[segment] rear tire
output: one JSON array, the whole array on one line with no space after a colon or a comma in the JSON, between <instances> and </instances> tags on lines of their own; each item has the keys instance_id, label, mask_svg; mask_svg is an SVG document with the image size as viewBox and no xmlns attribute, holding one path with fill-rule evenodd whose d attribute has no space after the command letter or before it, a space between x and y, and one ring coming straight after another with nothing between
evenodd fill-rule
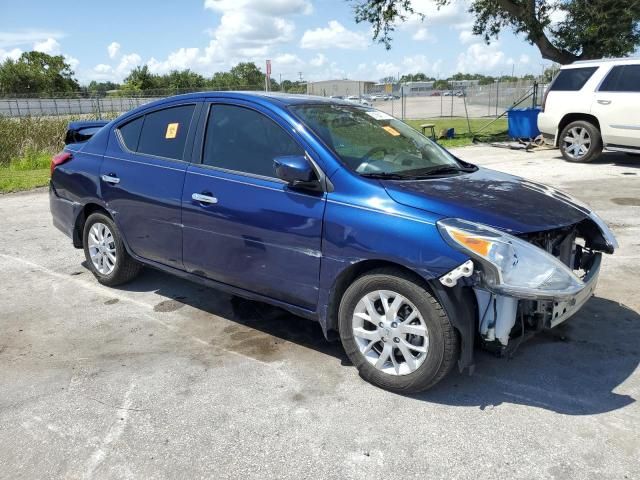
<instances>
[{"instance_id":1,"label":"rear tire","mask_svg":"<svg viewBox=\"0 0 640 480\"><path fill-rule=\"evenodd\" d=\"M599 129L594 125L588 121L579 120L570 123L562 130L559 141L560 150L565 160L575 163L587 163L591 162L599 157L603 148L601 135Z\"/></svg>"},{"instance_id":2,"label":"rear tire","mask_svg":"<svg viewBox=\"0 0 640 480\"><path fill-rule=\"evenodd\" d=\"M93 274L101 284L108 286L117 286L133 280L143 267L129 255L123 243L121 235L112 219L105 214L96 212L90 215L84 224L83 243L86 260Z\"/></svg>"},{"instance_id":3,"label":"rear tire","mask_svg":"<svg viewBox=\"0 0 640 480\"><path fill-rule=\"evenodd\" d=\"M384 389L400 393L413 393L423 391L435 385L451 371L459 357L459 338L441 304L421 285L410 276L393 269L380 269L361 276L344 292L339 309L339 325L340 337L345 351L363 379Z\"/></svg>"}]
</instances>

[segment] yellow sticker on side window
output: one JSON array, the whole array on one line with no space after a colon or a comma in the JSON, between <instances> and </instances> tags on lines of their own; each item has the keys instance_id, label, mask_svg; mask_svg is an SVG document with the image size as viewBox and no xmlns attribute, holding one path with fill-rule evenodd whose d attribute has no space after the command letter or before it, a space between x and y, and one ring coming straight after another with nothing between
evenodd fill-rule
<instances>
[{"instance_id":1,"label":"yellow sticker on side window","mask_svg":"<svg viewBox=\"0 0 640 480\"><path fill-rule=\"evenodd\" d=\"M386 131L393 136L400 136L401 134L391 126L383 126L382 128Z\"/></svg>"},{"instance_id":2,"label":"yellow sticker on side window","mask_svg":"<svg viewBox=\"0 0 640 480\"><path fill-rule=\"evenodd\" d=\"M179 125L179 123L169 123L166 130L165 137L167 139L175 139L177 136L178 129Z\"/></svg>"}]
</instances>

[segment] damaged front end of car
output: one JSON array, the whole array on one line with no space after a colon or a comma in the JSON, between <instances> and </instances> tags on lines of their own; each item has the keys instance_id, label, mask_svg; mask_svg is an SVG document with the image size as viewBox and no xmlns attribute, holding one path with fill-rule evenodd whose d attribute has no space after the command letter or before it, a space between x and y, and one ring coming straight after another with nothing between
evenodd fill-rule
<instances>
[{"instance_id":1,"label":"damaged front end of car","mask_svg":"<svg viewBox=\"0 0 640 480\"><path fill-rule=\"evenodd\" d=\"M513 235L489 226L460 219L450 218L438 221L438 228L444 240L452 247L468 255L471 259L439 278L441 284L452 289L462 286L471 288L475 294L476 306L476 327L484 347L503 355L509 355L527 336L543 329L555 327L576 313L593 294L598 278L603 253L613 253L618 245L611 231L598 216L589 211L587 218L575 224L541 232Z\"/></svg>"}]
</instances>

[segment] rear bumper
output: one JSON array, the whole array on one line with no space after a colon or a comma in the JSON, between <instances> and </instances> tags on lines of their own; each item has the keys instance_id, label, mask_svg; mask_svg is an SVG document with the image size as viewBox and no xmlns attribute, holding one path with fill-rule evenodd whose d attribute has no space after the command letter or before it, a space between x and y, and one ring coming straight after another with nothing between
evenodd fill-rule
<instances>
[{"instance_id":1,"label":"rear bumper","mask_svg":"<svg viewBox=\"0 0 640 480\"><path fill-rule=\"evenodd\" d=\"M49 200L50 210L52 217L53 225L69 237L73 239L73 235L76 217L79 206L75 203L58 196L54 186L50 183L49 190Z\"/></svg>"},{"instance_id":2,"label":"rear bumper","mask_svg":"<svg viewBox=\"0 0 640 480\"><path fill-rule=\"evenodd\" d=\"M539 112L537 121L538 127L546 143L550 145L556 146L557 142L556 141L557 134L558 122L555 116L551 116L543 112Z\"/></svg>"}]
</instances>

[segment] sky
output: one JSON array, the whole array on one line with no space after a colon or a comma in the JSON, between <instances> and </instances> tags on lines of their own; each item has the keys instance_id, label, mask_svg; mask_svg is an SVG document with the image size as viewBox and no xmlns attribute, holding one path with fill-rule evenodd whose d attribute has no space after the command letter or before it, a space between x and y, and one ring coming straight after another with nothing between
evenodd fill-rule
<instances>
[{"instance_id":1,"label":"sky","mask_svg":"<svg viewBox=\"0 0 640 480\"><path fill-rule=\"evenodd\" d=\"M147 0L94 2L36 0L28 1L0 0L0 62L9 57L16 58L24 51L34 50L65 56L82 85L92 80L120 82L134 66L147 64L153 73L165 73L173 69L190 69L209 76L218 71L225 71L241 61L254 61L262 70L267 59L272 60L272 78L315 80L343 78L377 81L384 77L421 72L437 78L446 78L456 72L491 74L539 74L545 64L537 49L506 29L490 46L471 32L473 20L468 11L468 0L453 0L448 6L438 9L433 0L413 0L414 8L427 16L424 22L415 15L397 27L391 51L373 41L370 24L355 24L352 4L344 0L181 0L165 2Z\"/></svg>"}]
</instances>

